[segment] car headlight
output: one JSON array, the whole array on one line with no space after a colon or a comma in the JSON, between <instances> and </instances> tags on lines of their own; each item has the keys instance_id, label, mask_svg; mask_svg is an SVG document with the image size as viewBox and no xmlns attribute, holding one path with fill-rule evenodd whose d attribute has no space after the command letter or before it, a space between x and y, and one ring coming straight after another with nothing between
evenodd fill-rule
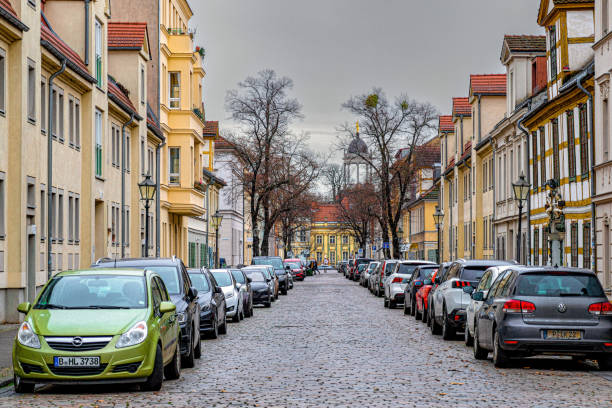
<instances>
[{"instance_id":1,"label":"car headlight","mask_svg":"<svg viewBox=\"0 0 612 408\"><path fill-rule=\"evenodd\" d=\"M177 313L178 319L179 324L182 324L186 322L187 318L187 314L184 312L179 312Z\"/></svg>"},{"instance_id":2,"label":"car headlight","mask_svg":"<svg viewBox=\"0 0 612 408\"><path fill-rule=\"evenodd\" d=\"M131 346L136 345L142 343L146 339L148 332L147 325L145 321L141 321L132 326L128 331L121 335L119 339L116 344L116 348L122 348Z\"/></svg>"},{"instance_id":3,"label":"car headlight","mask_svg":"<svg viewBox=\"0 0 612 408\"><path fill-rule=\"evenodd\" d=\"M211 305L209 304L205 304L201 306L201 312L205 312L210 310L211 309Z\"/></svg>"},{"instance_id":4,"label":"car headlight","mask_svg":"<svg viewBox=\"0 0 612 408\"><path fill-rule=\"evenodd\" d=\"M33 330L29 323L25 322L20 326L17 336L19 343L25 346L33 348L40 349L41 345L37 334Z\"/></svg>"}]
</instances>

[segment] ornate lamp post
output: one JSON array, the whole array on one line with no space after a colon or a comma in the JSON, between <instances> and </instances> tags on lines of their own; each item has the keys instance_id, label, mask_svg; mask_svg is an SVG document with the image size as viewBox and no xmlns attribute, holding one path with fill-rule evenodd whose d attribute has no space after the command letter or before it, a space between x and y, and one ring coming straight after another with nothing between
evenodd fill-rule
<instances>
[{"instance_id":1,"label":"ornate lamp post","mask_svg":"<svg viewBox=\"0 0 612 408\"><path fill-rule=\"evenodd\" d=\"M219 228L223 217L218 211L211 217L213 228L214 226L215 232L215 268L219 268Z\"/></svg>"},{"instance_id":2,"label":"ornate lamp post","mask_svg":"<svg viewBox=\"0 0 612 408\"><path fill-rule=\"evenodd\" d=\"M145 245L143 257L148 257L149 235L149 217L148 217L150 205L154 198L156 191L156 183L151 180L151 177L148 173L145 178L142 182L138 184L140 196L141 201L144 201L145 209Z\"/></svg>"},{"instance_id":3,"label":"ornate lamp post","mask_svg":"<svg viewBox=\"0 0 612 408\"><path fill-rule=\"evenodd\" d=\"M433 214L435 225L436 225L437 233L438 246L436 252L437 263L439 264L441 260L440 257L440 228L442 224L444 216L444 212L440 211L439 206L436 206L436 210L434 214Z\"/></svg>"},{"instance_id":4,"label":"ornate lamp post","mask_svg":"<svg viewBox=\"0 0 612 408\"><path fill-rule=\"evenodd\" d=\"M529 193L530 185L526 180L524 173L522 171L518 181L512 184L514 196L515 200L518 201L518 225L517 244L517 248L516 252L517 256L517 262L521 263L521 246L522 226L521 228L522 220L522 216L523 202L526 201L527 197Z\"/></svg>"}]
</instances>

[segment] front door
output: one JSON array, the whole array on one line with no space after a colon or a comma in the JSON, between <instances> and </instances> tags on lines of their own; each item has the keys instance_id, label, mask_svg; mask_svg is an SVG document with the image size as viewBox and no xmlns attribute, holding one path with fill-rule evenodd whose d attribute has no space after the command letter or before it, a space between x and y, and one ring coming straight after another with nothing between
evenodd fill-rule
<instances>
[{"instance_id":1,"label":"front door","mask_svg":"<svg viewBox=\"0 0 612 408\"><path fill-rule=\"evenodd\" d=\"M26 254L27 258L26 262L27 266L27 301L32 303L36 295L36 255L37 251L36 238L36 230L35 225L32 225L33 217L28 217L26 233L27 250Z\"/></svg>"}]
</instances>

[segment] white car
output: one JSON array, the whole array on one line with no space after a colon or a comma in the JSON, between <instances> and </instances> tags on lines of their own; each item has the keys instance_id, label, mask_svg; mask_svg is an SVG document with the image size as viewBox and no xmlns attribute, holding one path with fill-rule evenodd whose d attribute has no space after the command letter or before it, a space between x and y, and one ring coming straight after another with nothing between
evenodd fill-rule
<instances>
[{"instance_id":1,"label":"white car","mask_svg":"<svg viewBox=\"0 0 612 408\"><path fill-rule=\"evenodd\" d=\"M438 285L432 297L433 303L431 330L433 334L442 334L444 340L451 340L455 335L457 330L463 331L466 319L466 310L471 300L471 296L462 289L466 286L477 286L485 271L490 267L497 266L513 265L513 263L503 261L487 260L470 260L460 259L452 263L442 282L438 282L437 276L436 279Z\"/></svg>"},{"instance_id":2,"label":"white car","mask_svg":"<svg viewBox=\"0 0 612 408\"><path fill-rule=\"evenodd\" d=\"M471 286L465 288L469 288L464 290L465 292L471 295L472 292L482 291L484 294L485 299L489 289L500 273L511 267L509 266L495 266L487 269L482 276L478 285L474 290ZM474 332L476 314L484 302L471 299L466 311L466 320L464 334L464 339L466 346L472 346L474 337L473 338Z\"/></svg>"},{"instance_id":3,"label":"white car","mask_svg":"<svg viewBox=\"0 0 612 408\"><path fill-rule=\"evenodd\" d=\"M404 291L407 284L411 277L413 272L418 266L431 264L436 265L433 262L421 260L404 260L397 263L389 275L385 277L383 281L384 299L384 307L393 308L399 303L403 304L404 300Z\"/></svg>"},{"instance_id":4,"label":"white car","mask_svg":"<svg viewBox=\"0 0 612 408\"><path fill-rule=\"evenodd\" d=\"M234 322L238 322L244 318L244 314L243 297L238 288L236 282L229 269L212 269L210 271L221 288L225 296L226 304L226 316L233 319Z\"/></svg>"},{"instance_id":5,"label":"white car","mask_svg":"<svg viewBox=\"0 0 612 408\"><path fill-rule=\"evenodd\" d=\"M363 272L360 277L360 282L361 286L368 287L368 283L370 278L370 273L376 269L380 263L375 261L374 262L370 262L367 267Z\"/></svg>"}]
</instances>

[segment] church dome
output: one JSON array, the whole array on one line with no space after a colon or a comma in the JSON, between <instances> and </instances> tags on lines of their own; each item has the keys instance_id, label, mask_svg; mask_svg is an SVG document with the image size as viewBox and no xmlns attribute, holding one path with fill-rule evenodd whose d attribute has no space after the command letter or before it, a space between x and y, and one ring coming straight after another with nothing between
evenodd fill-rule
<instances>
[{"instance_id":1,"label":"church dome","mask_svg":"<svg viewBox=\"0 0 612 408\"><path fill-rule=\"evenodd\" d=\"M349 145L347 152L349 154L367 154L368 152L368 148L366 144L359 136L359 134L357 134L352 140Z\"/></svg>"}]
</instances>

